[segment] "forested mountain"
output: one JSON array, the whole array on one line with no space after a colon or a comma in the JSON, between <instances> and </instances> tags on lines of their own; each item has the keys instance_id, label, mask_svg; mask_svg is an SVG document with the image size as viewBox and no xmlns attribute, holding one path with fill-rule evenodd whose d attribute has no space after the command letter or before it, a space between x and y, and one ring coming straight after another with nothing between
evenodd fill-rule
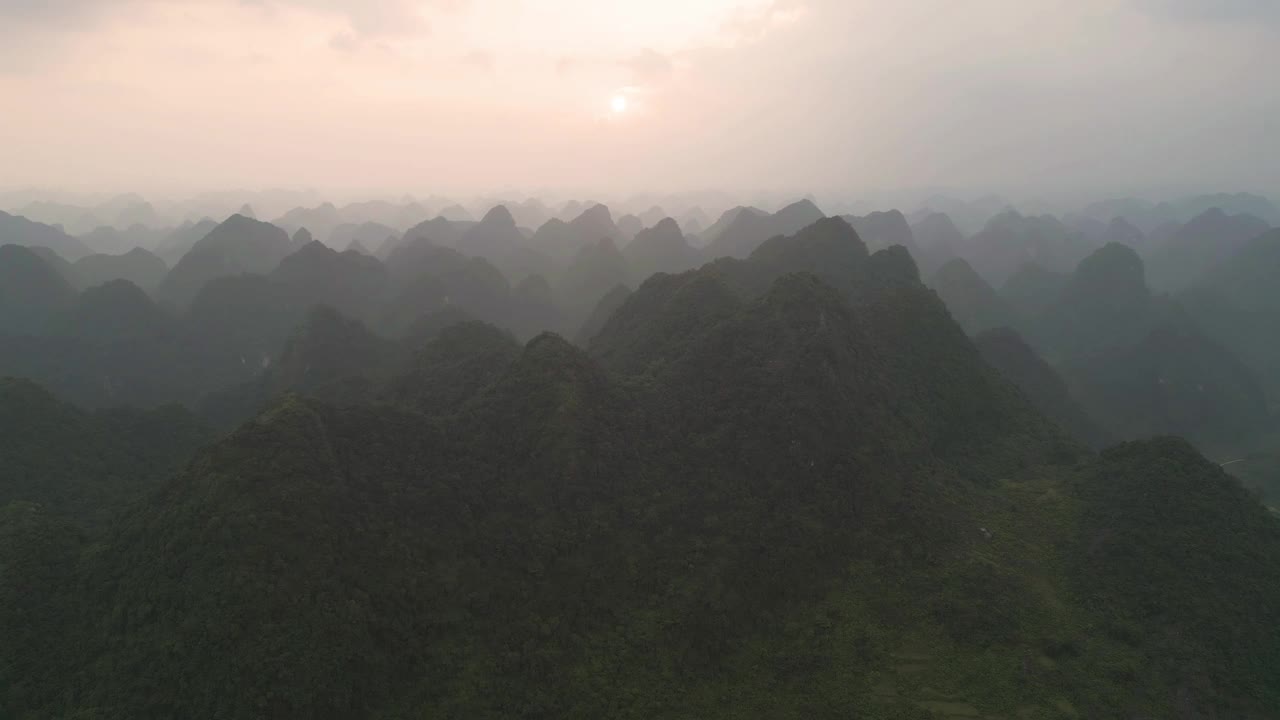
<instances>
[{"instance_id":1,"label":"forested mountain","mask_svg":"<svg viewBox=\"0 0 1280 720\"><path fill-rule=\"evenodd\" d=\"M188 411L174 406L151 412L117 410L87 413L61 402L34 383L8 378L0 380L0 458L0 504L1 512L19 512L19 506L30 506L22 511L58 516L86 531L97 532L122 509L142 499L180 469L195 450L214 436Z\"/></svg>"},{"instance_id":2,"label":"forested mountain","mask_svg":"<svg viewBox=\"0 0 1280 720\"><path fill-rule=\"evenodd\" d=\"M218 223L207 218L195 223L187 222L170 232L156 247L155 252L166 264L172 267L202 239L217 227Z\"/></svg>"},{"instance_id":3,"label":"forested mountain","mask_svg":"<svg viewBox=\"0 0 1280 720\"><path fill-rule=\"evenodd\" d=\"M396 229L378 222L368 221L360 224L352 223L345 223L334 228L329 237L328 245L336 249L352 249L358 246L368 248L375 248L379 246L390 238L397 238L401 235Z\"/></svg>"},{"instance_id":4,"label":"forested mountain","mask_svg":"<svg viewBox=\"0 0 1280 720\"><path fill-rule=\"evenodd\" d=\"M988 220L981 232L966 240L956 253L967 259L974 269L993 285L1000 286L1023 264L1033 262L1051 271L1068 271L1095 249L1086 239L1074 234L1059 220L1052 216L1025 216L1013 210L1008 210Z\"/></svg>"},{"instance_id":5,"label":"forested mountain","mask_svg":"<svg viewBox=\"0 0 1280 720\"><path fill-rule=\"evenodd\" d=\"M739 209L722 229L713 226L704 236L708 244L704 250L708 257L747 257L758 247L772 237L791 235L822 218L824 214L810 200L802 200L787 206L773 214L762 213L750 208Z\"/></svg>"},{"instance_id":6,"label":"forested mountain","mask_svg":"<svg viewBox=\"0 0 1280 720\"><path fill-rule=\"evenodd\" d=\"M68 235L59 228L31 221L24 217L0 212L0 246L12 244L29 247L46 247L68 260L75 260L93 252L78 239Z\"/></svg>"},{"instance_id":7,"label":"forested mountain","mask_svg":"<svg viewBox=\"0 0 1280 720\"><path fill-rule=\"evenodd\" d=\"M165 277L157 292L157 297L173 308L186 309L210 281L239 275L245 273L263 273L271 271L292 250L289 236L279 227L234 214L202 238L179 260Z\"/></svg>"},{"instance_id":8,"label":"forested mountain","mask_svg":"<svg viewBox=\"0 0 1280 720\"><path fill-rule=\"evenodd\" d=\"M963 259L952 260L927 288L902 242L873 252L845 218L819 218L698 267L677 223L665 218L622 249L608 234L584 243L556 277L532 274L514 283L492 261L441 244L424 228L387 247L387 261L326 246L243 217L203 238L162 285L161 298L193 290L189 309L176 314L124 279L79 292L37 252L0 246L0 317L11 323L0 343L0 372L35 377L86 406L178 398L227 432L217 438L184 409L81 411L27 381L0 380L0 717L27 718L506 717L1243 718L1280 716L1280 572L1280 519L1182 440L1159 438L1092 453L1112 439L1176 432L1201 440L1252 432L1271 422L1264 390L1243 363L1200 334L1190 311L1149 291L1138 254L1115 243L1085 257L1068 277L1031 269L1002 296ZM533 247L505 209L461 230L457 247ZM716 238L739 249L760 221L782 226L819 211L806 202L773 216L740 210ZM590 206L572 233L607 231L608 210ZM1004 314L1028 331L989 330ZM577 333L575 347L547 327Z\"/></svg>"},{"instance_id":9,"label":"forested mountain","mask_svg":"<svg viewBox=\"0 0 1280 720\"><path fill-rule=\"evenodd\" d=\"M580 325L588 316L602 297L616 286L630 281L632 274L625 257L612 240L607 237L579 249L557 286L560 304L566 310L571 327Z\"/></svg>"},{"instance_id":10,"label":"forested mountain","mask_svg":"<svg viewBox=\"0 0 1280 720\"><path fill-rule=\"evenodd\" d=\"M1151 282L1154 287L1167 291L1180 291L1199 284L1207 272L1228 261L1245 247L1248 242L1267 232L1269 226L1265 221L1250 215L1229 215L1219 208L1211 208L1180 227L1161 245L1153 249L1149 259Z\"/></svg>"},{"instance_id":11,"label":"forested mountain","mask_svg":"<svg viewBox=\"0 0 1280 720\"><path fill-rule=\"evenodd\" d=\"M79 288L89 288L115 280L126 280L144 289L151 290L159 286L169 269L163 260L148 250L138 247L119 255L95 254L81 258L72 264L72 271Z\"/></svg>"},{"instance_id":12,"label":"forested mountain","mask_svg":"<svg viewBox=\"0 0 1280 720\"><path fill-rule=\"evenodd\" d=\"M1082 407L1060 375L1032 349L1016 331L1006 326L978 333L974 338L974 343L986 361L1023 392L1032 405L1047 418L1056 423L1076 439L1094 448L1102 448L1111 444L1112 438Z\"/></svg>"},{"instance_id":13,"label":"forested mountain","mask_svg":"<svg viewBox=\"0 0 1280 720\"><path fill-rule=\"evenodd\" d=\"M1272 593L1280 589L1280 525L1233 481L1176 440L1124 446L1095 459L1061 434L982 358L899 250L870 254L850 226L837 218L767 243L745 260L723 260L682 275L657 275L624 300L585 353L547 333L521 347L500 331L475 323L448 328L408 355L332 311L314 312L264 380L263 397L290 390L326 400L286 395L113 522L91 553L62 511L12 503L0 519L4 567L0 623L13 630L0 653L0 708L19 716L196 717L439 716L496 717L814 716L925 717L934 712L980 716L1170 716L1183 711L1238 717L1275 712L1279 699L1269 687L1280 649ZM74 428L78 414L64 407L45 424ZM1195 557L1204 573L1178 572L1180 557Z\"/></svg>"},{"instance_id":14,"label":"forested mountain","mask_svg":"<svg viewBox=\"0 0 1280 720\"><path fill-rule=\"evenodd\" d=\"M572 259L584 248L595 245L602 240L608 239L616 244L621 234L614 222L609 209L603 205L597 204L585 209L567 222L558 218L552 218L539 227L528 243L530 247L562 261Z\"/></svg>"},{"instance_id":15,"label":"forested mountain","mask_svg":"<svg viewBox=\"0 0 1280 720\"><path fill-rule=\"evenodd\" d=\"M20 245L0 245L0 331L11 333L37 332L47 327L54 317L73 302L76 293L69 282L33 251Z\"/></svg>"},{"instance_id":16,"label":"forested mountain","mask_svg":"<svg viewBox=\"0 0 1280 720\"><path fill-rule=\"evenodd\" d=\"M956 258L944 264L930 281L930 285L945 303L958 323L970 334L1016 324L1016 312L964 259Z\"/></svg>"},{"instance_id":17,"label":"forested mountain","mask_svg":"<svg viewBox=\"0 0 1280 720\"><path fill-rule=\"evenodd\" d=\"M676 221L670 218L663 218L653 226L642 230L622 249L633 277L640 282L657 272L682 272L701 264L703 256L700 252L690 246Z\"/></svg>"},{"instance_id":18,"label":"forested mountain","mask_svg":"<svg viewBox=\"0 0 1280 720\"><path fill-rule=\"evenodd\" d=\"M1038 315L1049 309L1052 304L1056 303L1070 281L1069 273L1053 272L1033 262L1028 262L1019 267L1006 281L1000 291L1001 297L1012 306L1027 314Z\"/></svg>"},{"instance_id":19,"label":"forested mountain","mask_svg":"<svg viewBox=\"0 0 1280 720\"><path fill-rule=\"evenodd\" d=\"M922 272L927 276L932 276L944 264L955 257L957 251L963 245L965 237L948 216L942 213L928 213L911 223L912 235L922 254L920 262Z\"/></svg>"}]
</instances>

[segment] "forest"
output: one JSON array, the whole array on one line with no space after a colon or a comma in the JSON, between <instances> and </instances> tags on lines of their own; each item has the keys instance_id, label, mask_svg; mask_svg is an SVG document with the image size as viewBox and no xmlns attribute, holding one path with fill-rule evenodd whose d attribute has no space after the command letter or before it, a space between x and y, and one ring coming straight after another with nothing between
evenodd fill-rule
<instances>
[{"instance_id":1,"label":"forest","mask_svg":"<svg viewBox=\"0 0 1280 720\"><path fill-rule=\"evenodd\" d=\"M879 719L1280 718L1280 434L1274 397L1280 390L1280 210L1258 195L1212 195L1166 202L1104 201L1062 215L1025 215L1003 203L936 199L913 211L826 212L812 200L711 212L686 199L618 216L601 203L506 202L479 209L434 199L295 208L266 223L250 207L169 226L140 198L123 203L151 223L79 232L51 215L109 211L39 205L0 214L0 671L0 718L874 718Z\"/></svg>"}]
</instances>

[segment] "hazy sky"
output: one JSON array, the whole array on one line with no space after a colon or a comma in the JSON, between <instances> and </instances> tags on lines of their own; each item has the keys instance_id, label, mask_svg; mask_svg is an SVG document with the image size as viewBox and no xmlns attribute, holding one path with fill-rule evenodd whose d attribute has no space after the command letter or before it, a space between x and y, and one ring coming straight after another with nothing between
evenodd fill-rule
<instances>
[{"instance_id":1,"label":"hazy sky","mask_svg":"<svg viewBox=\"0 0 1280 720\"><path fill-rule=\"evenodd\" d=\"M225 0L0 0L0 187L46 186L151 192L273 186L455 192L497 189L635 191L703 189L857 192L873 188L949 186L998 190L1102 192L1173 188L1280 191L1280 89L1274 57L1280 34L1280 0ZM617 97L626 97L625 112L611 110Z\"/></svg>"}]
</instances>

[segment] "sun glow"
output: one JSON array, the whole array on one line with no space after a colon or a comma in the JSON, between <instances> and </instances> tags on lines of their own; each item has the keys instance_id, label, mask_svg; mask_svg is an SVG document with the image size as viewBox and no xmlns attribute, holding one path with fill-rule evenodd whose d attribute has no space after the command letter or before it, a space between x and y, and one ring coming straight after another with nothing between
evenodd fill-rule
<instances>
[{"instance_id":1,"label":"sun glow","mask_svg":"<svg viewBox=\"0 0 1280 720\"><path fill-rule=\"evenodd\" d=\"M628 100L626 96L620 94L614 96L611 100L610 105L611 109L614 114L624 114L628 109Z\"/></svg>"}]
</instances>

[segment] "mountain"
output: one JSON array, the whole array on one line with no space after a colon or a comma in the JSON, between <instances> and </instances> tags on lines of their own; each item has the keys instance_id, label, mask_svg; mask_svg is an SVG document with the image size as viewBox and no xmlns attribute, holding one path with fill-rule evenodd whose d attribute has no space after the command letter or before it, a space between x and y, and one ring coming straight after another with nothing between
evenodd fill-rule
<instances>
[{"instance_id":1,"label":"mountain","mask_svg":"<svg viewBox=\"0 0 1280 720\"><path fill-rule=\"evenodd\" d=\"M914 257L919 255L919 249L916 245L913 230L902 213L896 209L884 212L874 212L864 216L848 215L844 217L857 232L870 249L877 250L897 245L901 245L911 251Z\"/></svg>"},{"instance_id":2,"label":"mountain","mask_svg":"<svg viewBox=\"0 0 1280 720\"><path fill-rule=\"evenodd\" d=\"M76 296L75 290L53 267L34 252L21 245L0 245L0 333L39 334L47 333L54 318L71 305Z\"/></svg>"},{"instance_id":3,"label":"mountain","mask_svg":"<svg viewBox=\"0 0 1280 720\"><path fill-rule=\"evenodd\" d=\"M1066 284L1057 300L1046 308L1042 317L1036 321L1032 341L1055 357L1083 357L1137 342L1161 324L1180 322L1172 308L1153 297L1146 283L1143 260L1129 247L1112 243L1097 251L1081 262Z\"/></svg>"},{"instance_id":4,"label":"mountain","mask_svg":"<svg viewBox=\"0 0 1280 720\"><path fill-rule=\"evenodd\" d=\"M1077 534L1082 551L1076 563L1077 586L1088 606L1102 610L1103 621L1099 630L1147 653L1154 660L1147 670L1164 674L1177 689L1177 710L1165 717L1264 717L1275 714L1278 690L1266 677L1278 663L1274 606L1267 599L1280 577L1280 533L1275 518L1217 465L1207 461L1183 440L1164 438L1147 442L1126 444L1107 451L1076 487L1083 502Z\"/></svg>"},{"instance_id":5,"label":"mountain","mask_svg":"<svg viewBox=\"0 0 1280 720\"><path fill-rule=\"evenodd\" d=\"M602 298L583 324L575 337L575 344L584 348L589 347L591 342L610 319L630 296L633 292L627 285L618 285L610 291Z\"/></svg>"},{"instance_id":6,"label":"mountain","mask_svg":"<svg viewBox=\"0 0 1280 720\"><path fill-rule=\"evenodd\" d=\"M59 228L31 221L24 217L0 212L0 245L19 245L29 247L40 246L49 248L65 259L73 261L93 252L82 241L68 235Z\"/></svg>"},{"instance_id":7,"label":"mountain","mask_svg":"<svg viewBox=\"0 0 1280 720\"><path fill-rule=\"evenodd\" d=\"M1230 215L1251 215L1260 219L1272 226L1280 226L1280 209L1270 199L1251 193L1217 193L1191 197L1178 201L1175 205L1183 220L1191 218L1216 208Z\"/></svg>"},{"instance_id":8,"label":"mountain","mask_svg":"<svg viewBox=\"0 0 1280 720\"><path fill-rule=\"evenodd\" d=\"M531 275L525 278L512 289L511 298L511 317L503 324L510 328L517 338L527 340L543 332L562 330L565 324L563 313L558 304L551 284L541 275Z\"/></svg>"},{"instance_id":9,"label":"mountain","mask_svg":"<svg viewBox=\"0 0 1280 720\"><path fill-rule=\"evenodd\" d=\"M1062 222L1050 215L1031 217L1009 210L992 217L980 232L967 240L955 251L970 263L974 269L991 283L1001 286L1023 263L1034 262L1049 270L1057 272L1069 271L1096 247L1083 238L1072 234Z\"/></svg>"},{"instance_id":10,"label":"mountain","mask_svg":"<svg viewBox=\"0 0 1280 720\"><path fill-rule=\"evenodd\" d=\"M942 213L928 213L911 224L910 228L916 244L922 254L919 260L926 275L932 275L945 263L954 257L957 251L964 243L965 237L948 216Z\"/></svg>"},{"instance_id":11,"label":"mountain","mask_svg":"<svg viewBox=\"0 0 1280 720\"><path fill-rule=\"evenodd\" d=\"M619 235L619 239L629 242L646 227L638 216L627 214L619 218L616 223Z\"/></svg>"},{"instance_id":12,"label":"mountain","mask_svg":"<svg viewBox=\"0 0 1280 720\"><path fill-rule=\"evenodd\" d=\"M102 530L105 524L131 503L141 500L185 464L186 459L199 447L215 438L187 411L174 407L149 412L116 410L87 413L64 403L33 382L0 377L0 455L6 459L0 466L0 509L12 503L34 503L38 510L66 517L85 530Z\"/></svg>"},{"instance_id":13,"label":"mountain","mask_svg":"<svg viewBox=\"0 0 1280 720\"><path fill-rule=\"evenodd\" d=\"M406 349L375 335L361 322L344 316L332 307L318 304L312 307L279 352L278 359L252 381L212 394L201 403L201 414L220 427L235 427L261 411L274 399L287 393L305 395L338 405L364 404L376 401L380 384L388 382L391 375L405 370L408 354Z\"/></svg>"},{"instance_id":14,"label":"mountain","mask_svg":"<svg viewBox=\"0 0 1280 720\"><path fill-rule=\"evenodd\" d=\"M1253 370L1268 387L1269 395L1276 398L1280 392L1280 340L1274 331L1280 321L1280 294L1273 280L1280 269L1280 231L1274 230L1251 241L1235 255L1219 266L1206 272L1200 286L1179 294L1178 301L1205 334L1235 354Z\"/></svg>"},{"instance_id":15,"label":"mountain","mask_svg":"<svg viewBox=\"0 0 1280 720\"><path fill-rule=\"evenodd\" d=\"M1149 201L1135 198L1114 198L1091 203L1081 210L1079 214L1104 222L1110 222L1118 218L1122 219L1138 228L1144 233L1148 233L1160 226L1177 221L1177 211L1173 206L1167 203L1156 204Z\"/></svg>"},{"instance_id":16,"label":"mountain","mask_svg":"<svg viewBox=\"0 0 1280 720\"><path fill-rule=\"evenodd\" d=\"M1194 328L1162 325L1133 345L1118 346L1064 365L1063 372L1086 411L1106 428L1113 437L1136 438L1175 434L1202 443L1236 440L1267 425L1270 415L1264 386L1259 378L1235 356Z\"/></svg>"},{"instance_id":17,"label":"mountain","mask_svg":"<svg viewBox=\"0 0 1280 720\"><path fill-rule=\"evenodd\" d=\"M1106 230L1101 236L1100 240L1103 245L1114 244L1119 244L1127 246L1141 253L1146 250L1148 243L1148 236L1140 229L1122 217L1116 217L1106 226Z\"/></svg>"},{"instance_id":18,"label":"mountain","mask_svg":"<svg viewBox=\"0 0 1280 720\"><path fill-rule=\"evenodd\" d=\"M330 237L337 228L346 222L341 213L333 203L325 202L313 208L295 208L271 223L289 233L295 232L301 228L306 228L319 237Z\"/></svg>"},{"instance_id":19,"label":"mountain","mask_svg":"<svg viewBox=\"0 0 1280 720\"><path fill-rule=\"evenodd\" d=\"M545 258L539 262L541 267L535 269L536 273L550 273L555 262L567 262L582 248L593 245L606 238L617 241L623 234L613 222L609 209L603 205L596 204L586 209L568 222L553 217L539 227L525 245Z\"/></svg>"},{"instance_id":20,"label":"mountain","mask_svg":"<svg viewBox=\"0 0 1280 720\"><path fill-rule=\"evenodd\" d=\"M1016 324L1017 313L964 259L956 258L943 265L930 281L930 286L936 291L960 326L968 333L973 334L986 330Z\"/></svg>"},{"instance_id":21,"label":"mountain","mask_svg":"<svg viewBox=\"0 0 1280 720\"><path fill-rule=\"evenodd\" d=\"M234 214L197 242L177 263L165 277L157 291L157 297L170 306L177 308L186 308L210 281L223 277L229 277L245 273L266 273L274 269L291 251L290 239L284 230L277 226Z\"/></svg>"},{"instance_id":22,"label":"mountain","mask_svg":"<svg viewBox=\"0 0 1280 720\"><path fill-rule=\"evenodd\" d=\"M564 308L569 326L580 326L603 296L620 284L624 284L630 280L632 273L626 259L611 239L607 237L578 250L556 287L560 305Z\"/></svg>"},{"instance_id":23,"label":"mountain","mask_svg":"<svg viewBox=\"0 0 1280 720\"><path fill-rule=\"evenodd\" d=\"M172 267L202 239L216 228L218 224L213 220L206 218L197 223L187 222L172 231L156 245L155 252L168 266Z\"/></svg>"},{"instance_id":24,"label":"mountain","mask_svg":"<svg viewBox=\"0 0 1280 720\"><path fill-rule=\"evenodd\" d=\"M434 219L417 224L405 232L401 240L393 242L389 239L380 246L378 253L380 258L386 259L402 241L406 243L412 240L425 239L440 247L459 248L470 225L457 222L439 216Z\"/></svg>"},{"instance_id":25,"label":"mountain","mask_svg":"<svg viewBox=\"0 0 1280 720\"><path fill-rule=\"evenodd\" d=\"M491 209L480 222L467 229L463 235L458 247L465 254L493 259L510 253L523 244L524 239L517 228L514 218L506 207L500 205Z\"/></svg>"},{"instance_id":26,"label":"mountain","mask_svg":"<svg viewBox=\"0 0 1280 720\"><path fill-rule=\"evenodd\" d=\"M1223 262L1205 273L1202 285L1217 292L1242 309L1250 311L1280 312L1280 288L1276 284L1276 279L1280 277L1280 228L1263 234L1251 240Z\"/></svg>"},{"instance_id":27,"label":"mountain","mask_svg":"<svg viewBox=\"0 0 1280 720\"><path fill-rule=\"evenodd\" d=\"M654 205L638 215L644 227L649 228L653 227L668 217L667 212L661 207Z\"/></svg>"},{"instance_id":28,"label":"mountain","mask_svg":"<svg viewBox=\"0 0 1280 720\"><path fill-rule=\"evenodd\" d=\"M452 222L474 222L475 218L471 213L460 205L454 204L442 209L439 213L439 217L442 217Z\"/></svg>"},{"instance_id":29,"label":"mountain","mask_svg":"<svg viewBox=\"0 0 1280 720\"><path fill-rule=\"evenodd\" d=\"M640 281L655 273L662 272L678 273L693 268L700 264L703 258L699 252L689 245L676 222L670 218L664 218L653 226L639 232L622 250L633 275Z\"/></svg>"},{"instance_id":30,"label":"mountain","mask_svg":"<svg viewBox=\"0 0 1280 720\"><path fill-rule=\"evenodd\" d=\"M659 717L1273 717L1280 709L1273 673L1280 657L1280 541L1280 523L1234 481L1180 440L1156 439L1092 455L1067 438L985 361L899 247L871 254L845 220L833 218L765 243L746 259L723 259L680 275L655 275L622 303L585 354L551 333L520 346L495 328L473 323L446 328L426 344L378 402L347 404L289 394L197 456L90 542L24 504L0 513L1 708L18 717ZM336 321L332 341L361 347L358 328ZM345 366L344 347L321 349Z\"/></svg>"},{"instance_id":31,"label":"mountain","mask_svg":"<svg viewBox=\"0 0 1280 720\"><path fill-rule=\"evenodd\" d=\"M1220 209L1213 208L1197 216L1182 226L1162 245L1153 250L1148 260L1152 286L1165 291L1179 291L1198 284L1206 272L1225 262L1243 249L1251 240L1264 234L1270 229L1265 221L1250 215L1228 215Z\"/></svg>"},{"instance_id":32,"label":"mountain","mask_svg":"<svg viewBox=\"0 0 1280 720\"><path fill-rule=\"evenodd\" d=\"M1058 301L1070 280L1069 274L1050 271L1033 262L1022 264L1006 281L1000 291L1000 295L1012 308L1025 315L1037 315L1043 313L1054 303Z\"/></svg>"},{"instance_id":33,"label":"mountain","mask_svg":"<svg viewBox=\"0 0 1280 720\"><path fill-rule=\"evenodd\" d=\"M1016 331L1009 328L997 328L978 333L974 338L974 343L986 361L1019 389L1039 412L1057 424L1079 441L1097 449L1111 445L1112 439L1085 411L1072 394L1062 377L1031 348Z\"/></svg>"},{"instance_id":34,"label":"mountain","mask_svg":"<svg viewBox=\"0 0 1280 720\"><path fill-rule=\"evenodd\" d=\"M597 243L601 240L608 239L616 242L619 236L618 228L614 223L608 206L596 204L589 207L568 223L570 230L578 241L578 246L571 249L571 254L574 254L583 247Z\"/></svg>"},{"instance_id":35,"label":"mountain","mask_svg":"<svg viewBox=\"0 0 1280 720\"><path fill-rule=\"evenodd\" d=\"M168 266L156 254L141 248L136 248L121 255L109 255L97 254L84 257L72 264L72 270L80 288L88 288L114 280L123 279L147 290L157 288L168 271Z\"/></svg>"},{"instance_id":36,"label":"mountain","mask_svg":"<svg viewBox=\"0 0 1280 720\"><path fill-rule=\"evenodd\" d=\"M371 322L379 320L394 289L387 268L377 259L349 251L339 253L317 241L313 241L284 259L268 274L227 275L209 282L196 297L184 319L193 334L237 358L251 376L273 365L286 342L315 306L327 305L348 316Z\"/></svg>"},{"instance_id":37,"label":"mountain","mask_svg":"<svg viewBox=\"0 0 1280 720\"><path fill-rule=\"evenodd\" d=\"M679 225L684 228L687 234L697 234L701 232L712 224L712 220L701 207L695 206L683 212L677 220Z\"/></svg>"},{"instance_id":38,"label":"mountain","mask_svg":"<svg viewBox=\"0 0 1280 720\"><path fill-rule=\"evenodd\" d=\"M387 262L391 286L379 318L373 325L378 332L391 337L404 337L422 316L456 307L470 317L507 326L512 318L512 295L510 283L493 264L482 258L470 258L447 248L439 248L424 240L408 242L395 250Z\"/></svg>"},{"instance_id":39,"label":"mountain","mask_svg":"<svg viewBox=\"0 0 1280 720\"><path fill-rule=\"evenodd\" d=\"M457 412L489 386L502 377L521 355L521 347L511 336L488 324L472 321L465 321L442 328L439 333L423 344L408 363L408 370L401 376L392 380L386 393L388 397L428 415L445 416Z\"/></svg>"},{"instance_id":40,"label":"mountain","mask_svg":"<svg viewBox=\"0 0 1280 720\"><path fill-rule=\"evenodd\" d=\"M167 238L167 230L154 229L141 225L133 225L124 230L108 226L100 227L86 234L79 236L79 240L95 254L117 255L124 254L136 248L151 250L157 247Z\"/></svg>"},{"instance_id":41,"label":"mountain","mask_svg":"<svg viewBox=\"0 0 1280 720\"><path fill-rule=\"evenodd\" d=\"M703 247L708 245L721 235L743 212L762 216L770 214L760 208L737 206L726 211L714 222L708 225L700 235L699 239Z\"/></svg>"},{"instance_id":42,"label":"mountain","mask_svg":"<svg viewBox=\"0 0 1280 720\"><path fill-rule=\"evenodd\" d=\"M153 341L163 342L178 332L176 321L162 309L137 285L125 279L115 279L85 290L79 297L69 312L62 331L78 339L99 342L147 343Z\"/></svg>"},{"instance_id":43,"label":"mountain","mask_svg":"<svg viewBox=\"0 0 1280 720\"><path fill-rule=\"evenodd\" d=\"M27 249L45 262L59 276L74 288L80 286L82 282L75 270L73 265L49 248L41 246L27 247Z\"/></svg>"},{"instance_id":44,"label":"mountain","mask_svg":"<svg viewBox=\"0 0 1280 720\"><path fill-rule=\"evenodd\" d=\"M989 195L970 200L962 199L939 194L931 196L924 201L920 210L915 215L916 219L935 213L946 214L962 232L967 236L980 232L985 225L1002 213L1010 211L1011 207L1007 200L996 195Z\"/></svg>"},{"instance_id":45,"label":"mountain","mask_svg":"<svg viewBox=\"0 0 1280 720\"><path fill-rule=\"evenodd\" d=\"M315 305L328 305L347 315L358 318L370 318L383 300L389 284L389 274L384 264L375 258L352 251L338 252L317 241L313 241L284 259L269 275L270 280L280 286L291 299L291 304L303 311Z\"/></svg>"},{"instance_id":46,"label":"mountain","mask_svg":"<svg viewBox=\"0 0 1280 720\"><path fill-rule=\"evenodd\" d=\"M730 223L720 231L713 233L714 227L702 236L710 242L705 251L708 257L746 257L767 240L773 237L791 235L821 219L824 215L810 200L803 200L787 206L772 215L760 214L748 209L742 209L737 212Z\"/></svg>"},{"instance_id":47,"label":"mountain","mask_svg":"<svg viewBox=\"0 0 1280 720\"><path fill-rule=\"evenodd\" d=\"M366 222L358 224L345 223L335 227L329 237L328 245L336 249L345 250L358 243L363 246L370 247L375 247L393 237L398 237L399 233L393 228L377 222Z\"/></svg>"}]
</instances>

